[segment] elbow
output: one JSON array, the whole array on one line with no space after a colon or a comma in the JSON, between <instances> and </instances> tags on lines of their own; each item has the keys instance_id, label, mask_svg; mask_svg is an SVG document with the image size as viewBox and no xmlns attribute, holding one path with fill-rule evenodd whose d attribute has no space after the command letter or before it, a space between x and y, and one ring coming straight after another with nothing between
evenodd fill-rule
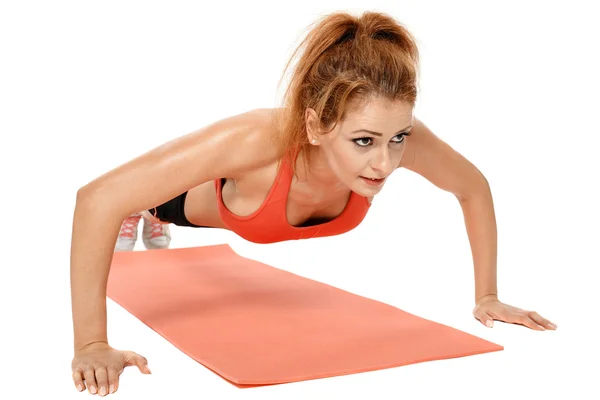
<instances>
[{"instance_id":1,"label":"elbow","mask_svg":"<svg viewBox=\"0 0 600 400\"><path fill-rule=\"evenodd\" d=\"M76 193L76 203L80 203L83 199L87 197L87 191L85 186L83 186L78 189Z\"/></svg>"},{"instance_id":2,"label":"elbow","mask_svg":"<svg viewBox=\"0 0 600 400\"><path fill-rule=\"evenodd\" d=\"M88 216L93 215L100 215L122 221L130 214L139 210L131 211L131 202L127 197L120 194L113 188L106 185L100 185L93 182L79 188L76 193L75 214L83 214Z\"/></svg>"},{"instance_id":3,"label":"elbow","mask_svg":"<svg viewBox=\"0 0 600 400\"><path fill-rule=\"evenodd\" d=\"M87 203L93 198L97 196L98 190L94 187L89 184L88 184L81 187L77 190L76 197L76 204L80 204Z\"/></svg>"},{"instance_id":4,"label":"elbow","mask_svg":"<svg viewBox=\"0 0 600 400\"><path fill-rule=\"evenodd\" d=\"M114 197L109 194L107 190L103 190L96 185L88 184L77 189L75 205L76 209L85 210L103 210L103 212L118 210L118 204L115 204Z\"/></svg>"},{"instance_id":5,"label":"elbow","mask_svg":"<svg viewBox=\"0 0 600 400\"><path fill-rule=\"evenodd\" d=\"M113 198L116 191L114 184L112 185L105 181L107 180L95 179L82 186L77 190L76 196L76 200L87 201L90 199L109 198Z\"/></svg>"},{"instance_id":6,"label":"elbow","mask_svg":"<svg viewBox=\"0 0 600 400\"><path fill-rule=\"evenodd\" d=\"M458 200L461 202L467 201L475 197L486 196L490 194L491 190L489 183L485 176L483 174L479 173L476 177L470 180L468 185L464 186L462 190L455 194Z\"/></svg>"}]
</instances>

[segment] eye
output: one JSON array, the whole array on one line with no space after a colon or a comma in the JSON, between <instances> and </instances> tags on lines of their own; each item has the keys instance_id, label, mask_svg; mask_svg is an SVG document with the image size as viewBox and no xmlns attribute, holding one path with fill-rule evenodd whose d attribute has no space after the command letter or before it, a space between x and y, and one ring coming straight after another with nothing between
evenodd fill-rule
<instances>
[{"instance_id":1,"label":"eye","mask_svg":"<svg viewBox=\"0 0 600 400\"><path fill-rule=\"evenodd\" d=\"M360 147L366 147L372 143L372 138L368 137L363 137L361 138L353 139L353 142Z\"/></svg>"},{"instance_id":2,"label":"eye","mask_svg":"<svg viewBox=\"0 0 600 400\"><path fill-rule=\"evenodd\" d=\"M357 146L362 147L366 147L372 144L373 142L373 138L369 137L364 137L355 139L352 140ZM409 136L412 134L409 132L405 132L395 136L391 141L394 145L398 145L403 143L404 141L404 136Z\"/></svg>"},{"instance_id":3,"label":"eye","mask_svg":"<svg viewBox=\"0 0 600 400\"><path fill-rule=\"evenodd\" d=\"M404 142L404 136L410 136L410 133L401 133L393 138L391 142L395 144L400 144Z\"/></svg>"}]
</instances>

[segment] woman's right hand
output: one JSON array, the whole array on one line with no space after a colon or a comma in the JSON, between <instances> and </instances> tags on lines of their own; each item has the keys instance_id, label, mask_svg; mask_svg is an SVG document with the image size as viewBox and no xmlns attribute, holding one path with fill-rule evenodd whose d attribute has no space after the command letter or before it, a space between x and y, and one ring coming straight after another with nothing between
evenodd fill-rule
<instances>
[{"instance_id":1,"label":"woman's right hand","mask_svg":"<svg viewBox=\"0 0 600 400\"><path fill-rule=\"evenodd\" d=\"M76 351L72 362L73 380L77 390L81 392L87 388L89 393L103 396L114 393L118 389L119 377L125 367L132 366L137 366L140 371L145 374L150 374L151 372L147 365L147 359L140 355L131 351L122 351L114 349L105 342L96 342L88 345Z\"/></svg>"}]
</instances>

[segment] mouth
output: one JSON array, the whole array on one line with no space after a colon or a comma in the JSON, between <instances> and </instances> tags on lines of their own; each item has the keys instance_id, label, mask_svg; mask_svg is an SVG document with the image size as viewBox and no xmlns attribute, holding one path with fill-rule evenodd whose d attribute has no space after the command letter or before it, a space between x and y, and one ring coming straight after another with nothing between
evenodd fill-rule
<instances>
[{"instance_id":1,"label":"mouth","mask_svg":"<svg viewBox=\"0 0 600 400\"><path fill-rule=\"evenodd\" d=\"M367 184L373 186L379 186L383 184L385 180L385 178L381 178L377 179L375 178L371 178L360 176L361 179Z\"/></svg>"}]
</instances>

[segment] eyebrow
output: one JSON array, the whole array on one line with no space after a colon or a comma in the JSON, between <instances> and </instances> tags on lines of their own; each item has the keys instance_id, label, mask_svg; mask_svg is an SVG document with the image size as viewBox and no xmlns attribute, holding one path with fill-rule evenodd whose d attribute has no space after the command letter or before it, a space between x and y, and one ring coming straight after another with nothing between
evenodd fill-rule
<instances>
[{"instance_id":1,"label":"eyebrow","mask_svg":"<svg viewBox=\"0 0 600 400\"><path fill-rule=\"evenodd\" d=\"M350 133L366 132L373 135L382 137L384 135L381 133L365 129L359 129L352 132ZM412 125L410 125L405 128L404 128L395 134L394 136L396 136L401 133L402 133L408 129L412 128Z\"/></svg>"}]
</instances>

